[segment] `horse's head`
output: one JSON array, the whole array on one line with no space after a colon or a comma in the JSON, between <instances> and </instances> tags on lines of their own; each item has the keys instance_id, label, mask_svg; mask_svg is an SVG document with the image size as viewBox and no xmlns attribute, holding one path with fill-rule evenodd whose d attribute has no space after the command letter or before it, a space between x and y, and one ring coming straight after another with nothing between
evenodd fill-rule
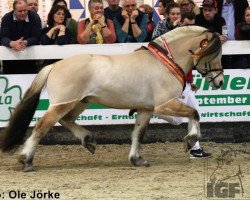
<instances>
[{"instance_id":1,"label":"horse's head","mask_svg":"<svg viewBox=\"0 0 250 200\"><path fill-rule=\"evenodd\" d=\"M219 88L223 85L224 79L223 71L221 63L221 59L222 53L221 43L219 37L217 33L213 33L206 31L207 37L207 38L202 40L200 43L200 47L194 52L193 53L190 49L191 56L193 59L194 66L201 75L206 78L206 79L212 87Z\"/></svg>"},{"instance_id":2,"label":"horse's head","mask_svg":"<svg viewBox=\"0 0 250 200\"><path fill-rule=\"evenodd\" d=\"M154 40L155 43L166 49L171 53L174 60L183 70L187 74L189 70L195 67L202 76L205 77L212 87L219 88L223 85L224 79L223 71L221 63L222 47L219 37L216 33L210 33L207 29L197 26L184 26L173 30L162 35Z\"/></svg>"}]
</instances>

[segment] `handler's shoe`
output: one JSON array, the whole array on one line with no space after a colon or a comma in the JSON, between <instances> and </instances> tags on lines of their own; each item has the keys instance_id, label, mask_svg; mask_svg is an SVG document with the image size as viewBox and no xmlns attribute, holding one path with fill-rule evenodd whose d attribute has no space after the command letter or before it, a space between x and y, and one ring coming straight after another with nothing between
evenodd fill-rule
<instances>
[{"instance_id":1,"label":"handler's shoe","mask_svg":"<svg viewBox=\"0 0 250 200\"><path fill-rule=\"evenodd\" d=\"M209 158L213 156L209 153L204 152L203 149L199 149L197 150L190 150L190 158Z\"/></svg>"}]
</instances>

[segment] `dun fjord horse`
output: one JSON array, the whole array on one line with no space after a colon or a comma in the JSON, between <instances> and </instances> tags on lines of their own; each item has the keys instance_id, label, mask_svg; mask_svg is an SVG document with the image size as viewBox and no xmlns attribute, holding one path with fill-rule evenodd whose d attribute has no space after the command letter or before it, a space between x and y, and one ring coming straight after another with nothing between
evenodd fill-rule
<instances>
[{"instance_id":1,"label":"dun fjord horse","mask_svg":"<svg viewBox=\"0 0 250 200\"><path fill-rule=\"evenodd\" d=\"M50 105L47 111L41 119L35 126L31 136L27 139L21 152L19 160L23 165L23 171L30 171L34 170L32 163L36 148L41 138L58 122L65 127L74 133L74 135L82 141L83 146L87 148L93 154L96 147L96 143L94 138L90 132L75 123L77 116L84 111L87 106L92 103L98 103L112 108L123 109L137 109L137 117L134 129L132 133L132 144L129 156L129 160L133 166L149 166L149 163L140 156L139 148L139 144L145 129L149 122L152 114L158 115L162 117L167 116L178 116L187 117L193 125L184 140L188 150L193 146L200 136L199 120L199 116L196 110L181 103L177 99L182 93L185 80L185 75L194 67L209 81L211 86L218 88L222 86L223 82L223 70L221 64L221 44L217 34L209 32L208 30L200 27L192 26L179 28L165 34L151 42L147 50L141 50L125 55L114 55L110 56L98 55L78 55L60 61L52 65L47 66L40 71L16 108L10 120L9 125L1 135L0 146L3 152L12 151L24 139L27 129L37 106L41 91L46 84L50 101Z\"/></svg>"}]
</instances>

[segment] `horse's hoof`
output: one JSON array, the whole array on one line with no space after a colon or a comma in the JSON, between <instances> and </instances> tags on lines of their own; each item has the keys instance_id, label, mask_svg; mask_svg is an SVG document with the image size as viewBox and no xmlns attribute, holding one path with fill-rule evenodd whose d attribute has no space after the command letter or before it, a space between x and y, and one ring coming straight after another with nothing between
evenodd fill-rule
<instances>
[{"instance_id":1,"label":"horse's hoof","mask_svg":"<svg viewBox=\"0 0 250 200\"><path fill-rule=\"evenodd\" d=\"M30 172L35 171L35 170L32 163L33 159L34 158L29 159L27 162L26 157L25 155L20 155L19 159L18 160L18 161L21 165L22 163L23 169L22 168L23 172Z\"/></svg>"},{"instance_id":2,"label":"horse's hoof","mask_svg":"<svg viewBox=\"0 0 250 200\"><path fill-rule=\"evenodd\" d=\"M31 163L31 165L29 164L25 165L23 168L23 172L31 172L35 171L35 169Z\"/></svg>"},{"instance_id":3,"label":"horse's hoof","mask_svg":"<svg viewBox=\"0 0 250 200\"><path fill-rule=\"evenodd\" d=\"M85 137L83 145L85 147L93 154L95 153L96 146L96 142L94 137L89 135Z\"/></svg>"},{"instance_id":4,"label":"horse's hoof","mask_svg":"<svg viewBox=\"0 0 250 200\"><path fill-rule=\"evenodd\" d=\"M194 147L195 144L198 140L198 136L196 135L191 135L193 136L188 135L186 136L185 136L183 140L184 142L184 146L185 152L187 152Z\"/></svg>"},{"instance_id":5,"label":"horse's hoof","mask_svg":"<svg viewBox=\"0 0 250 200\"><path fill-rule=\"evenodd\" d=\"M184 151L187 152L191 149L191 146L188 141L184 140Z\"/></svg>"},{"instance_id":6,"label":"horse's hoof","mask_svg":"<svg viewBox=\"0 0 250 200\"><path fill-rule=\"evenodd\" d=\"M144 160L141 156L139 157L131 157L130 160L131 164L136 167L142 166L146 167L150 167L150 163L149 165L148 161Z\"/></svg>"}]
</instances>

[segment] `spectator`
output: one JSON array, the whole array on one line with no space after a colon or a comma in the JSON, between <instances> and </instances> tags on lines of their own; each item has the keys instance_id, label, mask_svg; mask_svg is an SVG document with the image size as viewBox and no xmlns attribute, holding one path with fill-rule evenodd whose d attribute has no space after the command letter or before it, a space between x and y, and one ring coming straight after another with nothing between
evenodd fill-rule
<instances>
[{"instance_id":1,"label":"spectator","mask_svg":"<svg viewBox=\"0 0 250 200\"><path fill-rule=\"evenodd\" d=\"M247 0L218 0L218 14L224 18L226 22L228 33L228 39L230 40L234 40L235 38L235 26L239 23L245 21L243 20L244 16L244 12L245 10L249 5Z\"/></svg>"},{"instance_id":2,"label":"spectator","mask_svg":"<svg viewBox=\"0 0 250 200\"><path fill-rule=\"evenodd\" d=\"M56 5L51 8L51 9L48 15L47 20L48 27L44 28L43 28L41 36L41 44L44 45L60 45L73 44L74 42L73 35L70 29L66 27L66 20L67 20L66 16L67 10L64 6ZM42 67L53 63L60 60L61 59L52 59L48 60L44 60L40 65L40 67Z\"/></svg>"},{"instance_id":3,"label":"spectator","mask_svg":"<svg viewBox=\"0 0 250 200\"><path fill-rule=\"evenodd\" d=\"M80 21L79 20L78 29L78 35L77 39L80 44L95 44L110 43L114 43L116 40L114 25L112 20L110 19L106 19L105 21L104 13L103 4L102 0L90 0L88 4L88 8L90 13L90 18L84 19Z\"/></svg>"},{"instance_id":4,"label":"spectator","mask_svg":"<svg viewBox=\"0 0 250 200\"><path fill-rule=\"evenodd\" d=\"M15 0L13 3L13 11L10 12L4 15L2 19L1 28L1 44L4 46L9 47L16 51L21 51L25 50L28 46L40 44L39 43L41 32L41 22L39 16L35 13L31 11L28 11L28 7L25 0ZM36 65L34 61L23 61L3 61L3 72L6 74L16 74L35 73L37 72Z\"/></svg>"},{"instance_id":5,"label":"spectator","mask_svg":"<svg viewBox=\"0 0 250 200\"><path fill-rule=\"evenodd\" d=\"M150 5L146 4L142 4L138 9L142 12L146 14L147 16L147 36L145 40L143 41L148 42L151 40L153 32L155 25L155 24L153 20L153 9Z\"/></svg>"},{"instance_id":6,"label":"spectator","mask_svg":"<svg viewBox=\"0 0 250 200\"><path fill-rule=\"evenodd\" d=\"M184 12L181 16L180 22L180 26L182 26L195 25L195 20L196 16L194 12L186 12L185 14Z\"/></svg>"},{"instance_id":7,"label":"spectator","mask_svg":"<svg viewBox=\"0 0 250 200\"><path fill-rule=\"evenodd\" d=\"M117 38L117 41L120 43L138 42L142 42L146 39L147 35L147 17L144 13L137 9L137 5L136 0L123 0L122 9L121 15L116 18L114 18L115 30Z\"/></svg>"},{"instance_id":8,"label":"spectator","mask_svg":"<svg viewBox=\"0 0 250 200\"><path fill-rule=\"evenodd\" d=\"M216 32L220 34L220 39L223 43L227 41L227 37L226 35L222 35L222 26L226 25L225 19L218 15L217 16L218 9L218 5L216 0L204 0L202 5L202 9L201 14L197 15L196 18L196 25L204 27L214 32Z\"/></svg>"},{"instance_id":9,"label":"spectator","mask_svg":"<svg viewBox=\"0 0 250 200\"><path fill-rule=\"evenodd\" d=\"M28 10L32 11L38 14L39 7L39 3L38 0L27 0L28 8ZM41 21L42 25L42 28L46 27L47 24L46 21L42 21L41 19L42 23Z\"/></svg>"},{"instance_id":10,"label":"spectator","mask_svg":"<svg viewBox=\"0 0 250 200\"><path fill-rule=\"evenodd\" d=\"M70 29L73 34L74 43L77 43L77 38L78 24L76 20L72 18L72 16L68 8L67 3L65 0L54 0L53 5L52 3L52 7L56 5L64 6L67 10L66 15L66 27Z\"/></svg>"},{"instance_id":11,"label":"spectator","mask_svg":"<svg viewBox=\"0 0 250 200\"><path fill-rule=\"evenodd\" d=\"M54 44L61 45L70 44L74 43L73 35L71 31L66 26L66 16L67 9L63 6L59 6L57 5L52 7L48 15L48 17L47 21L48 27L44 28L42 31L41 40L41 44L44 45L50 45Z\"/></svg>"},{"instance_id":12,"label":"spectator","mask_svg":"<svg viewBox=\"0 0 250 200\"><path fill-rule=\"evenodd\" d=\"M189 12L193 12L197 15L200 14L200 9L197 5L193 0L177 0L177 2L181 7L181 12L184 13Z\"/></svg>"},{"instance_id":13,"label":"spectator","mask_svg":"<svg viewBox=\"0 0 250 200\"><path fill-rule=\"evenodd\" d=\"M168 16L166 12L167 7L170 3L174 3L174 0L159 0L158 11L159 15L161 15L164 17L162 18L167 18Z\"/></svg>"},{"instance_id":14,"label":"spectator","mask_svg":"<svg viewBox=\"0 0 250 200\"><path fill-rule=\"evenodd\" d=\"M104 13L105 19L108 19L113 20L113 18L117 18L121 15L122 9L119 5L119 1L121 0L107 0L108 5L109 6L104 9Z\"/></svg>"},{"instance_id":15,"label":"spectator","mask_svg":"<svg viewBox=\"0 0 250 200\"><path fill-rule=\"evenodd\" d=\"M28 8L28 10L32 11L36 13L38 13L39 5L39 4L38 0L27 0Z\"/></svg>"},{"instance_id":16,"label":"spectator","mask_svg":"<svg viewBox=\"0 0 250 200\"><path fill-rule=\"evenodd\" d=\"M244 22L237 24L236 28L235 39L238 40L250 40L250 7L247 7L245 11L244 18ZM237 66L240 66L240 68L250 68L250 55L241 55L237 57L237 61L236 61Z\"/></svg>"},{"instance_id":17,"label":"spectator","mask_svg":"<svg viewBox=\"0 0 250 200\"><path fill-rule=\"evenodd\" d=\"M243 22L243 18L245 9L249 6L247 0L218 0L218 15L223 17L225 19L226 23L227 33L229 41L230 40L235 40L235 29L237 24L241 22ZM238 55L223 55L222 58L222 62L223 68L230 68L234 69L239 67L235 65L237 65Z\"/></svg>"},{"instance_id":18,"label":"spectator","mask_svg":"<svg viewBox=\"0 0 250 200\"><path fill-rule=\"evenodd\" d=\"M235 36L236 40L250 40L250 7L247 7L245 10L244 18L244 22L237 24L236 29L236 31Z\"/></svg>"},{"instance_id":19,"label":"spectator","mask_svg":"<svg viewBox=\"0 0 250 200\"><path fill-rule=\"evenodd\" d=\"M167 5L165 16L167 16L168 17L158 22L153 32L152 40L167 32L174 29L176 27L177 27L181 16L180 12L181 12L179 4L175 3L171 3Z\"/></svg>"}]
</instances>

